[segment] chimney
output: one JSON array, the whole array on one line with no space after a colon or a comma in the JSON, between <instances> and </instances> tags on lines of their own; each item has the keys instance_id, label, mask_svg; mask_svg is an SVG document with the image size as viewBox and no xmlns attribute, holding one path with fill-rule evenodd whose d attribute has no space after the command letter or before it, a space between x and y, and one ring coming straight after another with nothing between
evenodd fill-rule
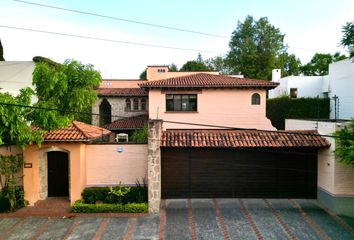
<instances>
[{"instance_id":1,"label":"chimney","mask_svg":"<svg viewBox=\"0 0 354 240\"><path fill-rule=\"evenodd\" d=\"M147 72L147 80L156 80L166 78L168 71L169 73L169 69L168 65L157 65L155 66L148 66L146 70Z\"/></svg>"},{"instance_id":2,"label":"chimney","mask_svg":"<svg viewBox=\"0 0 354 240\"><path fill-rule=\"evenodd\" d=\"M281 79L281 70L279 69L273 69L272 72L272 81L277 82Z\"/></svg>"}]
</instances>

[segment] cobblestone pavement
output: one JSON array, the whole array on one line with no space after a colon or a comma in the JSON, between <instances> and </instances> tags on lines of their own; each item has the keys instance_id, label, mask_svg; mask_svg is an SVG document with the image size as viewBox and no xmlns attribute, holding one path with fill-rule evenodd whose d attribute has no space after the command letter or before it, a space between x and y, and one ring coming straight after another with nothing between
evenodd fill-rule
<instances>
[{"instance_id":1,"label":"cobblestone pavement","mask_svg":"<svg viewBox=\"0 0 354 240\"><path fill-rule=\"evenodd\" d=\"M261 199L260 199L195 199L191 200L165 200L165 206L159 215L151 215L139 217L114 217L97 215L86 217L79 216L70 218L48 217L0 217L0 239L126 239L334 239L339 240L354 239L353 219L346 218L347 222L322 207L314 200Z\"/></svg>"}]
</instances>

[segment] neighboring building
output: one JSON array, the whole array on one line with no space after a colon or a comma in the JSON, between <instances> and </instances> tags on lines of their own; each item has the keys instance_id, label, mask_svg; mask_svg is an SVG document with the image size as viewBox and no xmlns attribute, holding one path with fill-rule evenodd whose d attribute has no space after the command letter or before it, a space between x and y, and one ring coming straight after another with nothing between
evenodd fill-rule
<instances>
[{"instance_id":1,"label":"neighboring building","mask_svg":"<svg viewBox=\"0 0 354 240\"><path fill-rule=\"evenodd\" d=\"M27 87L32 87L32 75L35 68L35 63L32 61L0 61L0 92L7 92L15 96L19 94L21 89Z\"/></svg>"},{"instance_id":2,"label":"neighboring building","mask_svg":"<svg viewBox=\"0 0 354 240\"><path fill-rule=\"evenodd\" d=\"M199 124L240 128L275 130L270 121L265 115L267 90L277 87L277 83L266 81L232 77L202 73L153 81L147 81L138 85L149 91L149 117L153 119L164 119L164 129L201 128L206 128L209 126L186 125L167 122L185 122L195 124Z\"/></svg>"},{"instance_id":3,"label":"neighboring building","mask_svg":"<svg viewBox=\"0 0 354 240\"><path fill-rule=\"evenodd\" d=\"M328 97L332 99L331 104L331 113L330 115L331 119L349 119L354 117L354 96L352 93L352 89L354 89L354 64L349 58L329 65L329 74L325 76L291 76L283 78L280 78L280 70L278 69L273 70L272 75L272 81L279 83L278 87L270 91L269 96L271 98L287 95L293 98L304 97L317 97L324 98Z\"/></svg>"},{"instance_id":4,"label":"neighboring building","mask_svg":"<svg viewBox=\"0 0 354 240\"><path fill-rule=\"evenodd\" d=\"M327 207L333 210L337 214L354 217L354 170L353 166L345 166L336 159L333 152L336 147L336 142L334 138L326 137L327 141L332 145L328 148L319 149L318 156L318 165L317 169L318 173L318 190L317 199ZM303 129L308 130L317 130L320 134L327 135L333 135L334 132L344 128L346 126L348 126L349 122L330 122L305 120L287 119L286 122L286 130L293 130Z\"/></svg>"}]
</instances>

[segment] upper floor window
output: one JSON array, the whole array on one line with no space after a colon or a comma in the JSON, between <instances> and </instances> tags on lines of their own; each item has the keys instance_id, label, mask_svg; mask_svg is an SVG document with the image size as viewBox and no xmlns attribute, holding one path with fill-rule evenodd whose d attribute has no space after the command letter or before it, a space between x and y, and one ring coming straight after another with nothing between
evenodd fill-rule
<instances>
[{"instance_id":1,"label":"upper floor window","mask_svg":"<svg viewBox=\"0 0 354 240\"><path fill-rule=\"evenodd\" d=\"M146 99L144 98L142 99L141 100L141 111L145 111L146 109Z\"/></svg>"},{"instance_id":2,"label":"upper floor window","mask_svg":"<svg viewBox=\"0 0 354 240\"><path fill-rule=\"evenodd\" d=\"M111 123L111 106L107 99L105 98L104 98L101 103L99 107L99 111L100 117L99 122L100 126L102 126Z\"/></svg>"},{"instance_id":3,"label":"upper floor window","mask_svg":"<svg viewBox=\"0 0 354 240\"><path fill-rule=\"evenodd\" d=\"M126 101L126 111L131 111L131 103L130 98L127 98Z\"/></svg>"},{"instance_id":4,"label":"upper floor window","mask_svg":"<svg viewBox=\"0 0 354 240\"><path fill-rule=\"evenodd\" d=\"M197 111L197 94L166 94L166 111L189 111L194 112L192 111Z\"/></svg>"},{"instance_id":5,"label":"upper floor window","mask_svg":"<svg viewBox=\"0 0 354 240\"><path fill-rule=\"evenodd\" d=\"M165 71L165 69L158 69L158 73L164 73Z\"/></svg>"},{"instance_id":6,"label":"upper floor window","mask_svg":"<svg viewBox=\"0 0 354 240\"><path fill-rule=\"evenodd\" d=\"M258 93L254 93L251 98L251 101L252 105L260 105L260 95Z\"/></svg>"},{"instance_id":7,"label":"upper floor window","mask_svg":"<svg viewBox=\"0 0 354 240\"><path fill-rule=\"evenodd\" d=\"M138 98L134 98L133 101L133 109L134 111L138 111L139 109L139 99Z\"/></svg>"},{"instance_id":8,"label":"upper floor window","mask_svg":"<svg viewBox=\"0 0 354 240\"><path fill-rule=\"evenodd\" d=\"M293 98L297 98L297 88L290 88L290 97Z\"/></svg>"}]
</instances>

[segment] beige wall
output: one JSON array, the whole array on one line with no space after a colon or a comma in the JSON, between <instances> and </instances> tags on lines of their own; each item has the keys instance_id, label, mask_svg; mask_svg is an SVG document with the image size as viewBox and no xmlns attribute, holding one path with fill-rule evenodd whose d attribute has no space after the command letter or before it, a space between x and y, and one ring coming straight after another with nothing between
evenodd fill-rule
<instances>
[{"instance_id":1,"label":"beige wall","mask_svg":"<svg viewBox=\"0 0 354 240\"><path fill-rule=\"evenodd\" d=\"M148 66L147 69L147 80L151 81L156 80L164 79L168 78L184 76L189 75L198 74L196 73L201 73L201 71L195 72L169 72L169 70L168 66ZM219 72L212 72L207 71L206 73L215 75L219 75ZM157 70L164 70L164 72L160 72Z\"/></svg>"},{"instance_id":2,"label":"beige wall","mask_svg":"<svg viewBox=\"0 0 354 240\"><path fill-rule=\"evenodd\" d=\"M354 196L354 168L351 166L345 166L335 159L333 152L336 146L335 139L330 137L325 137L331 144L330 148L319 149L318 154L318 187L319 187L333 195L346 196ZM343 128L347 123L322 122L301 120L287 119L285 130L312 130L317 129L320 134L328 135L332 135L336 131Z\"/></svg>"},{"instance_id":3,"label":"beige wall","mask_svg":"<svg viewBox=\"0 0 354 240\"><path fill-rule=\"evenodd\" d=\"M216 125L232 127L247 128L252 128L272 130L276 129L271 124L270 120L266 118L266 90L257 89L255 90L248 90L244 89L240 90L236 89L204 89L199 91L177 92L171 92L152 89L149 92L149 117L153 119L159 118L164 120L194 123L199 123L211 125ZM165 99L167 93L197 93L198 108L198 112L175 112L177 113L166 112ZM207 127L189 125L173 124L165 122L163 125L164 129L180 128L205 128ZM261 96L261 105L251 105L251 97L253 93L259 93Z\"/></svg>"},{"instance_id":4,"label":"beige wall","mask_svg":"<svg viewBox=\"0 0 354 240\"><path fill-rule=\"evenodd\" d=\"M16 146L0 146L0 155L6 155L4 156L11 155L16 155L23 152L22 151L22 150ZM17 182L18 185L23 185L23 178L22 180L23 172L21 168L21 171L17 174L15 175ZM0 184L0 188L1 190L1 186ZM0 176L1 178L1 174Z\"/></svg>"},{"instance_id":5,"label":"beige wall","mask_svg":"<svg viewBox=\"0 0 354 240\"><path fill-rule=\"evenodd\" d=\"M87 186L104 186L115 185L121 182L125 184L135 184L137 179L142 183L142 178L146 178L147 174L147 144L126 144L120 145L114 144L110 145L106 144L94 144L86 146L87 176ZM121 147L124 150L121 153L117 152L117 147Z\"/></svg>"},{"instance_id":6,"label":"beige wall","mask_svg":"<svg viewBox=\"0 0 354 240\"><path fill-rule=\"evenodd\" d=\"M24 151L24 159L26 163L32 163L32 168L23 168L24 178L24 183L25 197L32 206L36 201L45 199L46 197L45 189L47 179L45 171L41 173L40 168L47 160L47 152L54 151L63 151L68 153L69 157L69 196L72 203L81 198L81 193L86 185L86 178L85 151L86 145L81 143L44 143L40 149L37 145L28 146Z\"/></svg>"}]
</instances>

